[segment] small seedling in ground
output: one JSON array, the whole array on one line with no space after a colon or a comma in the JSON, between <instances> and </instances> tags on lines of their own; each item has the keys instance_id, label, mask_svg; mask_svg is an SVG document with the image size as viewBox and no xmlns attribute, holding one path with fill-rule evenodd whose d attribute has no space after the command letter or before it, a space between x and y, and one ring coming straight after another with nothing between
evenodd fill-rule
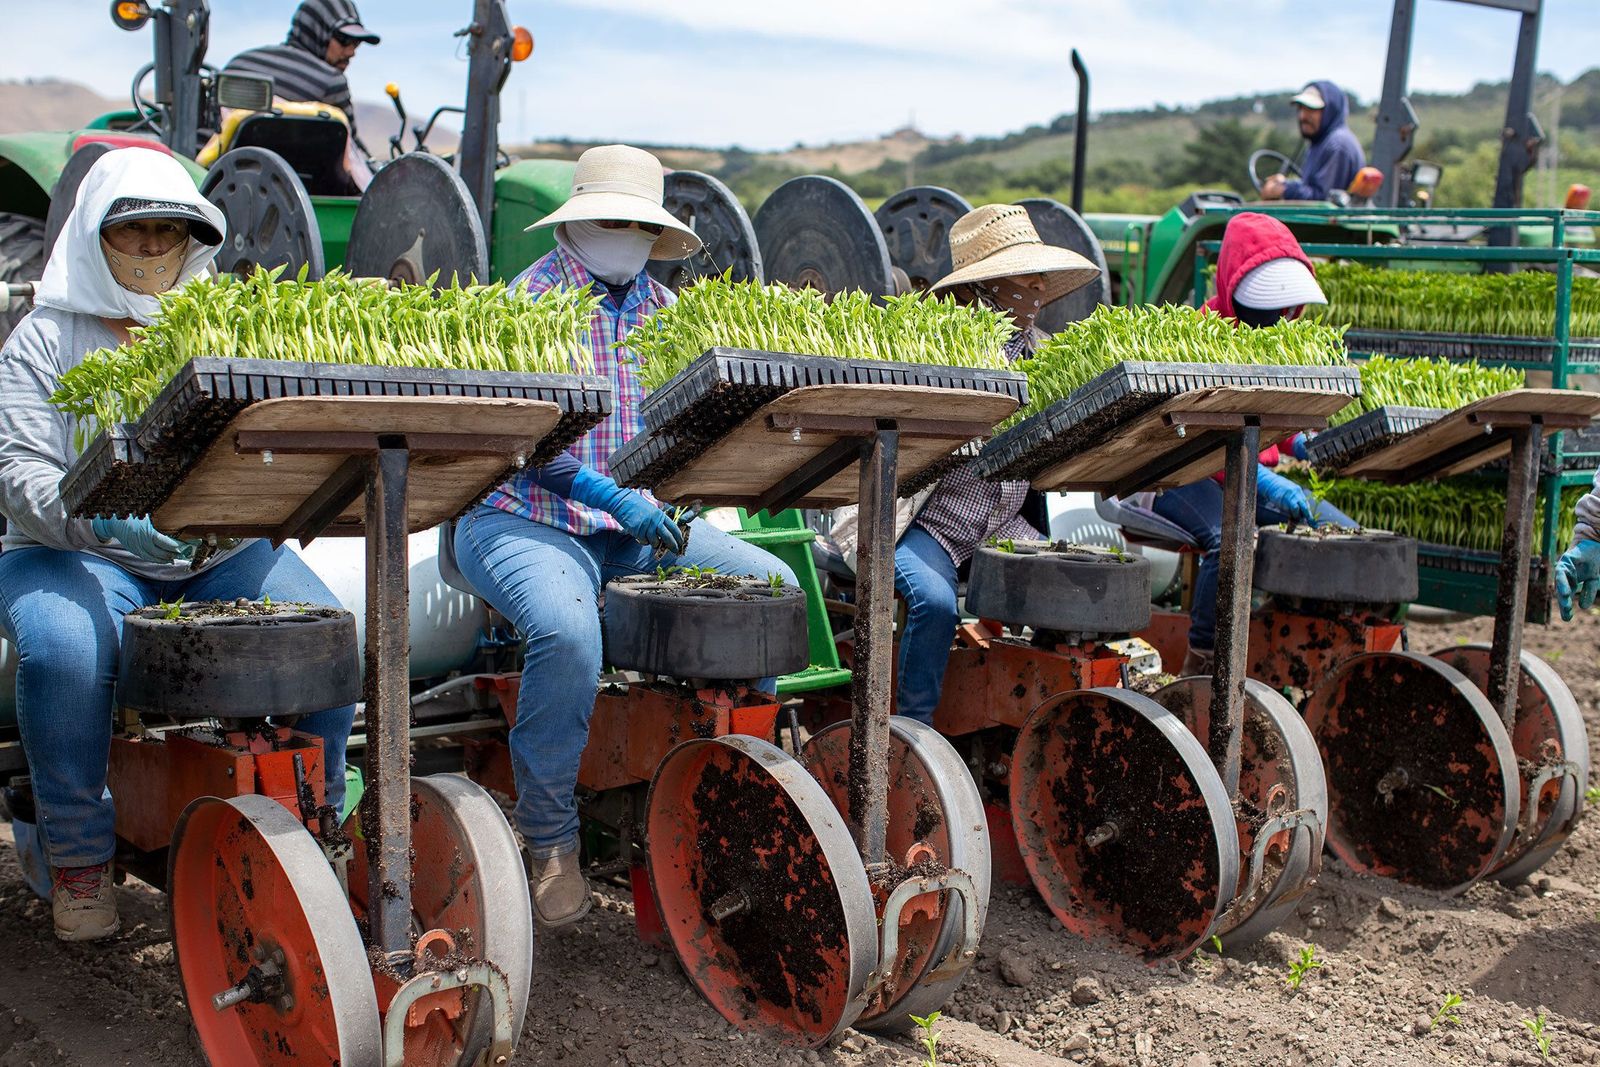
<instances>
[{"instance_id":1,"label":"small seedling in ground","mask_svg":"<svg viewBox=\"0 0 1600 1067\"><path fill-rule=\"evenodd\" d=\"M1521 1024L1527 1028L1534 1039L1541 1058L1548 1060L1551 1046L1551 1036L1546 1033L1546 1013L1541 1010L1535 1020L1526 1019L1521 1020Z\"/></svg>"},{"instance_id":2,"label":"small seedling in ground","mask_svg":"<svg viewBox=\"0 0 1600 1067\"><path fill-rule=\"evenodd\" d=\"M1587 803L1594 804L1600 804L1600 787L1589 787L1585 793L1585 799Z\"/></svg>"},{"instance_id":3,"label":"small seedling in ground","mask_svg":"<svg viewBox=\"0 0 1600 1067\"><path fill-rule=\"evenodd\" d=\"M1223 952L1223 946L1219 936L1214 934L1210 937L1210 942L1215 952L1220 956Z\"/></svg>"},{"instance_id":4,"label":"small seedling in ground","mask_svg":"<svg viewBox=\"0 0 1600 1067\"><path fill-rule=\"evenodd\" d=\"M1298 958L1290 964L1290 969L1286 984L1292 990L1298 990L1305 978L1311 971L1322 967L1324 963L1316 958L1317 947L1313 945L1306 945L1301 950Z\"/></svg>"},{"instance_id":5,"label":"small seedling in ground","mask_svg":"<svg viewBox=\"0 0 1600 1067\"><path fill-rule=\"evenodd\" d=\"M1552 664L1556 663L1563 657L1565 649L1557 649L1549 652L1545 653L1546 660Z\"/></svg>"},{"instance_id":6,"label":"small seedling in ground","mask_svg":"<svg viewBox=\"0 0 1600 1067\"><path fill-rule=\"evenodd\" d=\"M921 1029L920 1041L926 1053L926 1058L919 1067L938 1067L937 1048L939 1033L934 1027L941 1016L941 1012L934 1011L925 1017L911 1016L912 1022Z\"/></svg>"},{"instance_id":7,"label":"small seedling in ground","mask_svg":"<svg viewBox=\"0 0 1600 1067\"><path fill-rule=\"evenodd\" d=\"M771 595L775 598L781 596L784 585L784 579L782 575L773 571L768 576L768 583L771 590Z\"/></svg>"},{"instance_id":8,"label":"small seedling in ground","mask_svg":"<svg viewBox=\"0 0 1600 1067\"><path fill-rule=\"evenodd\" d=\"M1451 993L1446 998L1442 1005L1432 1017L1430 1024L1430 1029L1434 1028L1441 1022L1446 1022L1459 1026L1461 1021L1455 1009L1459 1008L1465 1001L1459 994Z\"/></svg>"}]
</instances>

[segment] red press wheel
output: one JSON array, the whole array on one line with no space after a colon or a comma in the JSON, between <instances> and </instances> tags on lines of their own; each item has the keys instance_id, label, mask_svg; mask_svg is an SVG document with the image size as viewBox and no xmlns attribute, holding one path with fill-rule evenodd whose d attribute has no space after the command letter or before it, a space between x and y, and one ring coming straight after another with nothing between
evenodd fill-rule
<instances>
[{"instance_id":1,"label":"red press wheel","mask_svg":"<svg viewBox=\"0 0 1600 1067\"><path fill-rule=\"evenodd\" d=\"M945 868L971 874L979 902L978 930L983 928L990 885L991 863L988 835L981 797L965 764L950 743L930 727L903 717L891 717L888 762L889 802L888 853L898 867L937 873ZM939 893L919 897L902 913L895 960L883 965L888 980L874 993L856 1024L860 1029L898 1031L914 1025L911 1019L941 1008L960 983L972 960L962 956L965 931L964 903L958 895ZM841 812L846 810L851 722L843 720L815 734L803 749L806 766Z\"/></svg>"},{"instance_id":2,"label":"red press wheel","mask_svg":"<svg viewBox=\"0 0 1600 1067\"><path fill-rule=\"evenodd\" d=\"M1518 761L1521 822L1517 836L1491 877L1510 883L1521 881L1539 869L1569 837L1583 803L1589 770L1589 751L1584 720L1575 698L1556 670L1539 657L1525 651L1521 655L1521 673L1515 726L1511 740ZM1482 691L1487 692L1490 646L1475 644L1440 650L1432 654L1462 673ZM1536 804L1529 805L1535 782L1539 780Z\"/></svg>"},{"instance_id":3,"label":"red press wheel","mask_svg":"<svg viewBox=\"0 0 1600 1067\"><path fill-rule=\"evenodd\" d=\"M1304 713L1323 757L1331 807L1326 840L1335 854L1352 869L1454 893L1463 890L1495 869L1511 842L1518 816L1516 757L1509 738L1484 695L1461 673L1437 659L1411 652L1369 653L1349 659L1309 698Z\"/></svg>"},{"instance_id":4,"label":"red press wheel","mask_svg":"<svg viewBox=\"0 0 1600 1067\"><path fill-rule=\"evenodd\" d=\"M658 768L647 802L648 867L662 919L684 971L709 1003L732 1024L790 1044L818 1047L854 1022L864 1008L862 993L877 962L876 913L865 869L843 818L814 778L790 755L759 738L733 735L687 741L674 748Z\"/></svg>"},{"instance_id":5,"label":"red press wheel","mask_svg":"<svg viewBox=\"0 0 1600 1067\"><path fill-rule=\"evenodd\" d=\"M1297 711L1282 696L1259 681L1246 680L1237 822L1245 883L1225 913L1216 931L1231 946L1246 944L1275 929L1294 909L1299 899L1309 890L1320 867L1328 809L1326 784L1316 742ZM1153 699L1178 715L1197 739L1209 738L1211 678L1190 676L1172 683L1155 693ZM1260 845L1259 872L1250 866Z\"/></svg>"},{"instance_id":6,"label":"red press wheel","mask_svg":"<svg viewBox=\"0 0 1600 1067\"><path fill-rule=\"evenodd\" d=\"M1022 728L1012 759L1011 813L1018 844L1035 885L1056 917L1072 932L1083 937L1108 937L1152 959L1183 956L1204 940L1237 885L1240 844L1224 785L1201 745L1174 714L1148 698L1122 689L1069 691L1037 707Z\"/></svg>"},{"instance_id":7,"label":"red press wheel","mask_svg":"<svg viewBox=\"0 0 1600 1067\"><path fill-rule=\"evenodd\" d=\"M270 798L249 795L228 799L200 798L188 806L176 827L169 862L169 908L181 979L201 1046L210 1062L229 1066L337 1063L349 1067L374 1067L381 1062L380 1019L364 945L339 883L319 846L295 816ZM219 1010L213 998L229 993Z\"/></svg>"}]
</instances>

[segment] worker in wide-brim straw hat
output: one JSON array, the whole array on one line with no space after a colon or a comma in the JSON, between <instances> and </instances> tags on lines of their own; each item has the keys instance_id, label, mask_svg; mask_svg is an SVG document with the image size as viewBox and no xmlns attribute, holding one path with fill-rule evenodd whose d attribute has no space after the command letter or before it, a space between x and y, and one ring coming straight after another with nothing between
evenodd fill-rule
<instances>
[{"instance_id":1,"label":"worker in wide-brim straw hat","mask_svg":"<svg viewBox=\"0 0 1600 1067\"><path fill-rule=\"evenodd\" d=\"M896 525L895 589L907 602L907 621L900 638L896 713L931 725L940 698L946 663L959 619L957 604L958 570L988 538L1023 540L1040 538L1044 524L1042 498L1024 482L993 482L980 479L969 467L960 467L940 479L930 491L900 504ZM988 306L1008 316L1017 330L1005 347L1007 357L1014 361L1031 355L1043 337L1035 322L1044 306L1099 278L1096 265L1073 251L1043 244L1024 207L992 204L974 210L955 222L949 234L954 269L930 288L935 295L949 295L962 304ZM834 538L849 553L853 539L854 518L847 512L835 527Z\"/></svg>"},{"instance_id":2,"label":"worker in wide-brim straw hat","mask_svg":"<svg viewBox=\"0 0 1600 1067\"><path fill-rule=\"evenodd\" d=\"M602 664L601 627L597 604L603 582L622 575L654 572L658 566L702 566L727 574L778 575L793 585L794 573L778 559L696 518L685 532L649 493L619 487L608 473L611 452L643 430L638 368L630 351L613 347L650 315L674 302L674 295L644 270L650 260L678 260L699 252L702 243L692 230L663 209L663 169L654 155L636 148L614 144L588 149L577 162L570 200L532 227L553 229L557 247L512 282L533 293L591 285L602 298L585 335L596 370L612 382L615 408L608 417L555 461L512 478L458 524L452 544L458 569L488 602L514 622L525 644L524 670L510 742L518 799L513 819L527 841L532 861L531 894L536 917L545 928L574 923L590 909L591 899L579 863L579 823L574 793ZM776 692L774 678L756 683L766 693Z\"/></svg>"}]
</instances>

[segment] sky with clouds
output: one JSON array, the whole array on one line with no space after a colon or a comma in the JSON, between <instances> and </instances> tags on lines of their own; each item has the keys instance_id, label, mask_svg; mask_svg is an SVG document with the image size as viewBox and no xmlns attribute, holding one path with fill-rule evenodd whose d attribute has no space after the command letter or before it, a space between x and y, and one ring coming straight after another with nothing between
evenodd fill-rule
<instances>
[{"instance_id":1,"label":"sky with clouds","mask_svg":"<svg viewBox=\"0 0 1600 1067\"><path fill-rule=\"evenodd\" d=\"M504 138L564 137L765 148L872 137L909 122L935 135L1005 133L1073 109L1076 90L1067 55L1076 46L1092 71L1094 110L1184 104L1332 78L1369 100L1380 91L1392 5L1385 0L1099 0L805 0L508 0L512 18L530 27L537 41L536 55L514 72L503 97ZM150 32L124 33L111 26L105 0L3 0L10 46L0 58L0 79L54 76L80 81L109 96L123 97L132 72L149 58ZM413 112L460 101L467 69L449 33L469 21L471 0L358 0L367 26L385 37L380 47L362 47L349 72L358 99L382 100L385 81L398 81ZM1420 0L1411 81L1414 90L1456 90L1509 76L1517 16L1446 0ZM1566 80L1600 63L1600 5L1593 0L1547 0L1539 67ZM295 0L212 0L211 61L219 64L241 49L283 38Z\"/></svg>"}]
</instances>

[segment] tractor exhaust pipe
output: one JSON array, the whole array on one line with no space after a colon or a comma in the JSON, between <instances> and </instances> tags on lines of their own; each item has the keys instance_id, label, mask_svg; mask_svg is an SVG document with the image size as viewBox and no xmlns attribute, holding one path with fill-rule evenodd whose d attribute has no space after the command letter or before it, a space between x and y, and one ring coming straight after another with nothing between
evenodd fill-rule
<instances>
[{"instance_id":1,"label":"tractor exhaust pipe","mask_svg":"<svg viewBox=\"0 0 1600 1067\"><path fill-rule=\"evenodd\" d=\"M1084 195L1090 83L1089 74L1078 50L1074 48L1071 53L1071 64L1078 80L1078 91L1074 143L1074 161L1071 200L1071 209L1081 217L1084 209Z\"/></svg>"}]
</instances>

